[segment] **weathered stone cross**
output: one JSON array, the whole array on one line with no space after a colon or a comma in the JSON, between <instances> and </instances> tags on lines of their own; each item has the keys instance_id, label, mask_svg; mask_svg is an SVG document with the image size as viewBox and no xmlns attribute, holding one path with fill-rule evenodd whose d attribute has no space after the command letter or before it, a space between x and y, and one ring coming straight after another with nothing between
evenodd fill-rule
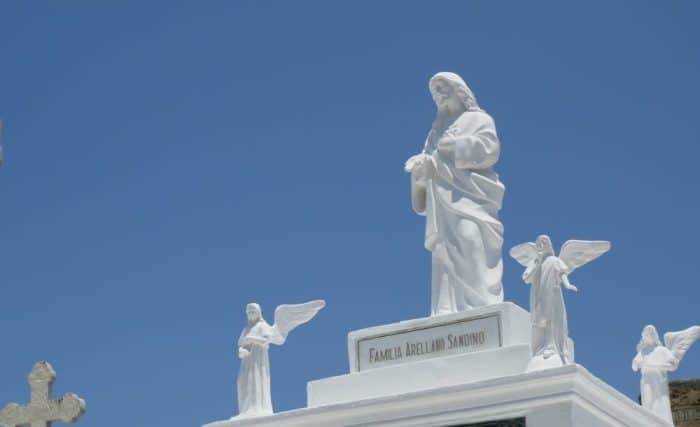
<instances>
[{"instance_id":1,"label":"weathered stone cross","mask_svg":"<svg viewBox=\"0 0 700 427\"><path fill-rule=\"evenodd\" d=\"M52 421L62 421L68 423L73 423L85 413L85 402L79 397L72 393L68 393L58 400L50 400L52 385L56 377L56 373L48 362L41 361L35 364L28 377L30 386L31 399L29 405L21 405L14 403L8 404L0 413L0 425L7 427L19 427L23 426L40 427L51 427Z\"/></svg>"}]
</instances>

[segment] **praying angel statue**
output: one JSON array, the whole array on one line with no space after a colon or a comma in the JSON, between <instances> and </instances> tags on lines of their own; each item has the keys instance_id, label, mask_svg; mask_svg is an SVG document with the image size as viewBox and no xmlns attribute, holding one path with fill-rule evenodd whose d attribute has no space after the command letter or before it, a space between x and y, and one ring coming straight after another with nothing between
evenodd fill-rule
<instances>
[{"instance_id":1,"label":"praying angel statue","mask_svg":"<svg viewBox=\"0 0 700 427\"><path fill-rule=\"evenodd\" d=\"M306 303L293 305L281 305L276 308L274 325L270 326L263 317L260 305L253 303L247 305L246 310L248 324L243 330L238 341L238 356L241 361L237 384L239 414L236 418L252 417L264 415L269 415L273 413L271 398L269 358L268 351L270 344L283 345L289 333L298 326L311 320L325 305L325 300L315 300Z\"/></svg>"},{"instance_id":2,"label":"praying angel statue","mask_svg":"<svg viewBox=\"0 0 700 427\"><path fill-rule=\"evenodd\" d=\"M694 326L678 332L667 332L664 336L664 344L662 345L656 328L652 325L648 325L643 328L640 341L637 346L637 354L632 363L632 368L635 372L641 369L641 381L640 385L642 406L661 418L672 424L673 422L669 395L668 372L675 371L687 351L700 336L700 326Z\"/></svg>"},{"instance_id":3,"label":"praying angel statue","mask_svg":"<svg viewBox=\"0 0 700 427\"><path fill-rule=\"evenodd\" d=\"M532 331L532 358L528 371L570 364L574 363L573 341L569 339L566 310L561 285L572 291L579 290L569 282L568 275L577 268L599 257L610 249L610 241L590 241L570 240L563 244L559 256L556 256L549 236L541 235L533 242L524 243L510 249L510 255L522 265L526 267L523 277L524 282L531 285L530 298L530 308Z\"/></svg>"}]
</instances>

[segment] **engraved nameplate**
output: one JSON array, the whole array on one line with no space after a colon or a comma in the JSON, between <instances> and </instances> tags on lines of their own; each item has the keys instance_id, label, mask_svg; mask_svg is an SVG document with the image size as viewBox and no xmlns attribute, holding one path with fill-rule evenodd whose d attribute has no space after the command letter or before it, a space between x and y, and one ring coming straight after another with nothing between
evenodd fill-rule
<instances>
[{"instance_id":1,"label":"engraved nameplate","mask_svg":"<svg viewBox=\"0 0 700 427\"><path fill-rule=\"evenodd\" d=\"M360 371L410 362L501 347L502 343L500 325L500 318L498 314L492 314L487 316L462 320L416 328L385 335L371 336L360 339L357 343L357 366Z\"/></svg>"}]
</instances>

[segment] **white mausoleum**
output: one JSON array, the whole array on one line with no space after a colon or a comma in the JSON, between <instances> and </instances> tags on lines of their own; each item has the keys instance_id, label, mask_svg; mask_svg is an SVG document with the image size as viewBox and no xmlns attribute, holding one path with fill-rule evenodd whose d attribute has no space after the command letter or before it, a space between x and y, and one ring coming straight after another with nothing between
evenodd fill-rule
<instances>
[{"instance_id":1,"label":"white mausoleum","mask_svg":"<svg viewBox=\"0 0 700 427\"><path fill-rule=\"evenodd\" d=\"M667 423L594 376L582 366L576 364L529 372L525 372L530 358L530 325L528 312L513 303L502 303L458 313L418 319L351 332L349 338L350 374L311 381L307 386L307 407L273 415L214 422L204 427L315 427L357 426L436 427L478 426L483 427L621 427L670 426Z\"/></svg>"}]
</instances>

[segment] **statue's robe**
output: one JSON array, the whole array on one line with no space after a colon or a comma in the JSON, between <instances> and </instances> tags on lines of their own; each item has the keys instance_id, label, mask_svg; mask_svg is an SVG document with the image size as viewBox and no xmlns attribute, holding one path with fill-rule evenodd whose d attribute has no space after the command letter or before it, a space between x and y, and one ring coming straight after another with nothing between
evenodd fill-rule
<instances>
[{"instance_id":1,"label":"statue's robe","mask_svg":"<svg viewBox=\"0 0 700 427\"><path fill-rule=\"evenodd\" d=\"M432 162L429 173L422 167L412 173L412 197L413 207L416 212L426 216L425 246L432 254L432 315L461 311L503 301L502 280L502 260L503 226L498 217L505 188L492 168L499 158L500 146L493 119L483 111L466 111L450 124L442 124L439 117L428 136L424 150ZM454 141L454 149L448 153L438 152L438 145L445 137Z\"/></svg>"},{"instance_id":2,"label":"statue's robe","mask_svg":"<svg viewBox=\"0 0 700 427\"><path fill-rule=\"evenodd\" d=\"M640 385L642 406L648 409L660 417L667 420L672 420L671 406L669 394L668 375L668 371L675 371L678 366L678 360L670 350L662 345L658 345L652 349L645 349L638 353L633 362L633 370L641 369L641 378Z\"/></svg>"},{"instance_id":3,"label":"statue's robe","mask_svg":"<svg viewBox=\"0 0 700 427\"><path fill-rule=\"evenodd\" d=\"M239 417L255 416L273 413L271 398L269 357L268 352L270 343L281 344L284 340L275 329L268 324L263 318L253 325L249 325L242 331L237 345L243 348L249 352L248 356L244 357L241 361L237 385Z\"/></svg>"},{"instance_id":4,"label":"statue's robe","mask_svg":"<svg viewBox=\"0 0 700 427\"><path fill-rule=\"evenodd\" d=\"M536 265L531 273L525 277L525 281L531 285L530 296L530 312L532 328L532 352L533 356L541 356L547 349L553 354L565 359L565 364L573 362L572 349L569 348L567 315L561 286L562 280L562 275L567 273L568 269L567 265L556 256L549 255L540 264Z\"/></svg>"}]
</instances>

